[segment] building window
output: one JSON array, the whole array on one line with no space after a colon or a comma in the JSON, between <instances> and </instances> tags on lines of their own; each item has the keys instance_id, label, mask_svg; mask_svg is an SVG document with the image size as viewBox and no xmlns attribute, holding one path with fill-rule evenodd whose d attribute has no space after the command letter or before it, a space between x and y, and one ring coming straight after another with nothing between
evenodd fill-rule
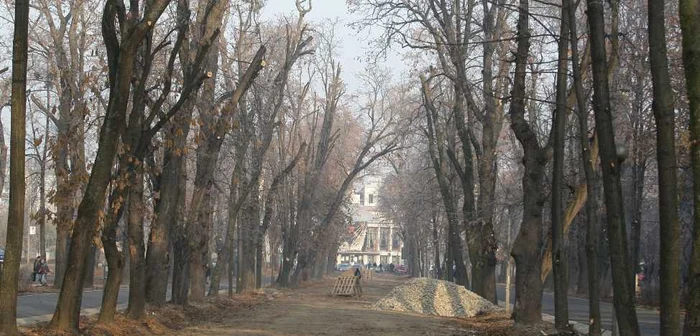
<instances>
[{"instance_id":1,"label":"building window","mask_svg":"<svg viewBox=\"0 0 700 336\"><path fill-rule=\"evenodd\" d=\"M392 240L392 250L398 250L400 249L401 239L397 231L393 231Z\"/></svg>"},{"instance_id":2,"label":"building window","mask_svg":"<svg viewBox=\"0 0 700 336\"><path fill-rule=\"evenodd\" d=\"M377 251L378 249L377 234L376 228L367 228L366 242L364 251Z\"/></svg>"},{"instance_id":3,"label":"building window","mask_svg":"<svg viewBox=\"0 0 700 336\"><path fill-rule=\"evenodd\" d=\"M389 232L390 232L388 228L380 228L381 232L379 233L381 233L380 240L381 238L380 245L380 250L385 251L389 250Z\"/></svg>"},{"instance_id":4,"label":"building window","mask_svg":"<svg viewBox=\"0 0 700 336\"><path fill-rule=\"evenodd\" d=\"M369 204L374 204L373 195L374 194L369 194L368 196L368 200Z\"/></svg>"}]
</instances>

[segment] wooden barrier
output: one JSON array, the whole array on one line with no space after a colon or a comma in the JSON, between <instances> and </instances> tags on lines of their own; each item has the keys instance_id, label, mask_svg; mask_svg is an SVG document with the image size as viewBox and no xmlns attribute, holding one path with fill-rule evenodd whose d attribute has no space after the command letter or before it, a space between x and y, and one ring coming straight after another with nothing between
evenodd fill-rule
<instances>
[{"instance_id":1,"label":"wooden barrier","mask_svg":"<svg viewBox=\"0 0 700 336\"><path fill-rule=\"evenodd\" d=\"M373 280L374 270L370 269L364 269L360 272L362 272L362 278L367 281L371 281Z\"/></svg>"},{"instance_id":2,"label":"wooden barrier","mask_svg":"<svg viewBox=\"0 0 700 336\"><path fill-rule=\"evenodd\" d=\"M362 289L360 283L360 278L353 276L342 276L337 278L331 295L342 296L362 296Z\"/></svg>"}]
</instances>

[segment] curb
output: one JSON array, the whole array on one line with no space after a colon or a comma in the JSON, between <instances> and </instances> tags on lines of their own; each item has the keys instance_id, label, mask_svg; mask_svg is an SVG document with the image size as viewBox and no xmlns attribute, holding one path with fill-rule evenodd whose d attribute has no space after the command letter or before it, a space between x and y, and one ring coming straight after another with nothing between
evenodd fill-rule
<instances>
[{"instance_id":1,"label":"curb","mask_svg":"<svg viewBox=\"0 0 700 336\"><path fill-rule=\"evenodd\" d=\"M40 315L16 319L17 326L22 327L30 327L40 323L45 323L50 322L53 316L53 313L50 314ZM99 307L93 308L81 309L80 316L90 316L99 314L101 308ZM125 311L129 303L121 303L116 306L117 311L120 312ZM225 292L229 289L220 289L219 293ZM128 285L123 285L119 287L128 287ZM45 293L43 293L35 295L41 295Z\"/></svg>"},{"instance_id":2,"label":"curb","mask_svg":"<svg viewBox=\"0 0 700 336\"><path fill-rule=\"evenodd\" d=\"M587 324L582 323L570 320L569 323L574 331L579 334L588 335L589 327ZM548 322L554 324L555 320L555 316L543 313L542 318L543 321ZM601 329L601 336L612 336L612 332L609 330ZM504 307L506 302L498 300L498 306ZM511 308L513 307L513 304L510 304Z\"/></svg>"},{"instance_id":3,"label":"curb","mask_svg":"<svg viewBox=\"0 0 700 336\"><path fill-rule=\"evenodd\" d=\"M41 315L22 318L16 318L17 325L21 327L30 327L40 323L50 322L54 314L44 314L46 315ZM80 312L80 316L88 316L95 315L99 314L100 308L90 308L86 309L82 309ZM120 311L125 310L128 305L124 303L117 305L117 310Z\"/></svg>"}]
</instances>

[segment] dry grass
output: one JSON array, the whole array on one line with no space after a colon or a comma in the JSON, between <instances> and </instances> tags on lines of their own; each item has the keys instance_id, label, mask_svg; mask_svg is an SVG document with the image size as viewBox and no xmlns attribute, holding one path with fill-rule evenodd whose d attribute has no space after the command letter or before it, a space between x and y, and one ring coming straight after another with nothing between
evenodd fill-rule
<instances>
[{"instance_id":1,"label":"dry grass","mask_svg":"<svg viewBox=\"0 0 700 336\"><path fill-rule=\"evenodd\" d=\"M478 335L511 336L536 336L549 335L556 334L554 327L551 323L543 322L539 324L530 326L515 325L509 314L502 311L466 319L462 319L459 323L465 328L472 330Z\"/></svg>"},{"instance_id":2,"label":"dry grass","mask_svg":"<svg viewBox=\"0 0 700 336\"><path fill-rule=\"evenodd\" d=\"M269 297L265 292L254 292L249 294L240 295L230 298L223 296L215 298L207 298L205 302L183 306L169 304L159 307L148 307L146 317L137 321L129 319L122 314L115 315L115 322L107 325L97 324L96 316L86 317L81 317L80 324L80 335L111 336L154 335L171 335L187 328L205 324L218 324L242 311L248 310L266 301ZM56 332L46 328L45 324L34 328L22 330L22 335L29 336L62 336L70 334Z\"/></svg>"}]
</instances>

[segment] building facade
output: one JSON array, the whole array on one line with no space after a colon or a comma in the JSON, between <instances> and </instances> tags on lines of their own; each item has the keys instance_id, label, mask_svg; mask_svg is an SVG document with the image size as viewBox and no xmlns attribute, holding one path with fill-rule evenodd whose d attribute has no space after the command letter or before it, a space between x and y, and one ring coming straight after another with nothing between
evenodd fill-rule
<instances>
[{"instance_id":1,"label":"building facade","mask_svg":"<svg viewBox=\"0 0 700 336\"><path fill-rule=\"evenodd\" d=\"M391 221L383 217L377 208L379 182L366 183L361 189L355 191L352 196L352 225L347 228L337 256L336 263L364 264L373 263L385 265L392 263L397 266L403 264L402 255L403 243L400 236L398 227Z\"/></svg>"}]
</instances>

